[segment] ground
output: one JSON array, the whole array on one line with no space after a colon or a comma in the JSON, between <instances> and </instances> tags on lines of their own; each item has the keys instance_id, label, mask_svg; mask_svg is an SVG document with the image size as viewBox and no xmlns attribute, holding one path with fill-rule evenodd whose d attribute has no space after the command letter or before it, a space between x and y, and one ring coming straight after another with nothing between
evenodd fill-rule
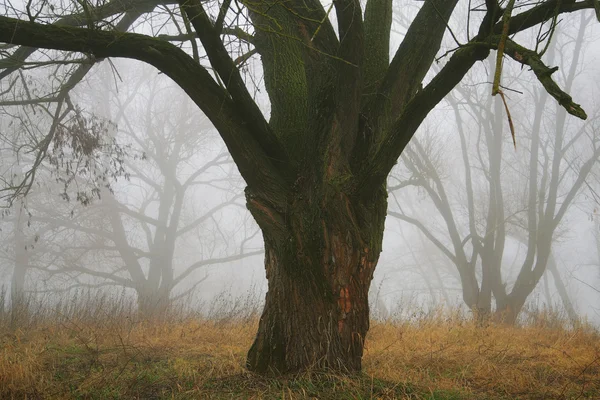
<instances>
[{"instance_id":1,"label":"ground","mask_svg":"<svg viewBox=\"0 0 600 400\"><path fill-rule=\"evenodd\" d=\"M39 322L11 330L4 327L0 341L0 399L342 399L600 399L600 334L591 327L568 329L545 318L532 319L527 326L516 328L501 326L476 326L463 317L436 313L414 318L409 322L374 322L367 338L363 374L345 377L316 372L278 378L266 378L250 374L244 368L246 353L257 329L257 318L200 319L189 317L159 321L139 321L127 316L87 319L64 319L60 322Z\"/></svg>"}]
</instances>

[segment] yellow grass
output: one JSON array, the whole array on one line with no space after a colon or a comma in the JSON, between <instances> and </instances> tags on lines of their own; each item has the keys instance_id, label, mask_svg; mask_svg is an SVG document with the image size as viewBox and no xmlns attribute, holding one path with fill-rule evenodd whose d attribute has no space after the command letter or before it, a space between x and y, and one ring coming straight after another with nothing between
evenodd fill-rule
<instances>
[{"instance_id":1,"label":"yellow grass","mask_svg":"<svg viewBox=\"0 0 600 400\"><path fill-rule=\"evenodd\" d=\"M563 398L600 399L600 336L591 328L568 330L537 325L519 328L500 326L478 327L460 318L439 316L410 323L374 323L367 339L363 375L351 377L339 377L317 373L279 378L263 378L247 373L244 368L245 354L256 332L256 320L220 323L189 318L175 322L135 322L126 317L84 322L45 323L40 326L3 332L0 341L0 399L120 399L172 399L239 398L292 399L299 398L341 399L398 398L431 399L559 399Z\"/></svg>"}]
</instances>

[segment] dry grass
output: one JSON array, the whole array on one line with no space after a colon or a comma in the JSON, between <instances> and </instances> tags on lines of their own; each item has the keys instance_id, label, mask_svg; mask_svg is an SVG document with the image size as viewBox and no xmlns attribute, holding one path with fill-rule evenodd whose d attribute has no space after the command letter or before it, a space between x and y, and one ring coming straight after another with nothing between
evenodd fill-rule
<instances>
[{"instance_id":1,"label":"dry grass","mask_svg":"<svg viewBox=\"0 0 600 400\"><path fill-rule=\"evenodd\" d=\"M367 339L363 374L355 377L339 377L317 373L273 379L254 376L244 370L245 355L256 331L256 318L247 315L209 320L191 316L164 319L160 321L136 321L133 316L123 313L111 317L46 319L23 328L3 331L0 340L0 399L226 399L298 399L303 398L336 399L405 398L418 399L558 399L565 398L600 399L600 335L589 327L568 330L553 321L538 316L530 326L515 328L500 326L476 327L459 315L433 313L405 322L374 323Z\"/></svg>"},{"instance_id":2,"label":"dry grass","mask_svg":"<svg viewBox=\"0 0 600 400\"><path fill-rule=\"evenodd\" d=\"M411 384L431 393L431 398L437 398L434 392L455 393L455 398L508 398L540 399L585 398L600 399L600 335L589 328L581 328L571 331L540 326L530 326L518 328L502 326L476 327L473 323L439 319L411 325L378 324L371 329L364 366L367 373L384 380Z\"/></svg>"}]
</instances>

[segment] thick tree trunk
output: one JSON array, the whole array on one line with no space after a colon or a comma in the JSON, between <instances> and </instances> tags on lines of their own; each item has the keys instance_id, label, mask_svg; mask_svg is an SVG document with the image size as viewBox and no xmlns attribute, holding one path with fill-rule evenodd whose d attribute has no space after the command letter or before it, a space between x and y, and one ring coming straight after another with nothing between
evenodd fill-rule
<instances>
[{"instance_id":1,"label":"thick tree trunk","mask_svg":"<svg viewBox=\"0 0 600 400\"><path fill-rule=\"evenodd\" d=\"M247 367L252 371L260 373L285 373L316 369L326 369L345 373L360 371L364 340L369 328L369 312L368 293L374 270L380 254L387 205L385 188L382 188L367 205L337 190L314 201L315 195L300 196L291 201L288 211L279 218L254 196L248 195L248 206L262 228L265 245L265 263L268 286L265 305L256 338L248 354Z\"/></svg>"}]
</instances>

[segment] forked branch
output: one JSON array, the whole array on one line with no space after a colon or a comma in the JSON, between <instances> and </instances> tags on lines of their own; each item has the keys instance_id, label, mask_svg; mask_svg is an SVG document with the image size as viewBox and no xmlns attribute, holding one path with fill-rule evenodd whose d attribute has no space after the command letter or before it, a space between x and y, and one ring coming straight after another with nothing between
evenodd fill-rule
<instances>
[{"instance_id":1,"label":"forked branch","mask_svg":"<svg viewBox=\"0 0 600 400\"><path fill-rule=\"evenodd\" d=\"M511 39L507 39L505 45L505 53L516 61L529 66L533 71L540 82L551 96L555 98L560 105L570 114L584 120L587 119L587 115L580 105L573 102L572 97L561 89L552 78L551 75L558 70L558 67L551 68L545 65L536 52L519 45Z\"/></svg>"}]
</instances>

